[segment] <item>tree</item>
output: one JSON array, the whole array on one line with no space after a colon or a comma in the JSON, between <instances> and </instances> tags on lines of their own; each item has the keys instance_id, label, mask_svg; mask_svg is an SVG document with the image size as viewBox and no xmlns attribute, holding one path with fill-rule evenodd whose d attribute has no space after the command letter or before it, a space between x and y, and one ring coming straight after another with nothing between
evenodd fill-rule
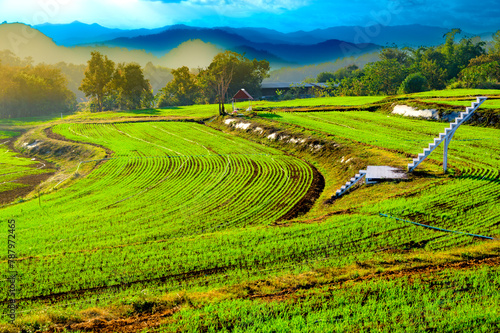
<instances>
[{"instance_id":1,"label":"tree","mask_svg":"<svg viewBox=\"0 0 500 333\"><path fill-rule=\"evenodd\" d=\"M0 118L21 117L47 115L62 112L73 111L76 103L75 96L67 87L67 81L61 71L55 67L43 64L35 66L30 65L14 56L7 62L12 65L4 65L2 60L0 64L0 109Z\"/></svg>"},{"instance_id":2,"label":"tree","mask_svg":"<svg viewBox=\"0 0 500 333\"><path fill-rule=\"evenodd\" d=\"M316 82L329 82L340 81L344 79L345 78L350 77L352 76L354 71L358 70L359 68L357 65L353 64L346 66L338 69L335 73L327 72L323 72L319 74L318 74Z\"/></svg>"},{"instance_id":3,"label":"tree","mask_svg":"<svg viewBox=\"0 0 500 333\"><path fill-rule=\"evenodd\" d=\"M377 62L368 64L365 68L365 75L363 79L368 87L370 94L381 94L379 93L390 95L396 94L398 89L402 82L406 77L408 71L406 67L395 59L386 59Z\"/></svg>"},{"instance_id":4,"label":"tree","mask_svg":"<svg viewBox=\"0 0 500 333\"><path fill-rule=\"evenodd\" d=\"M479 65L475 66L471 66L461 71L459 75L460 80L465 88L497 88L500 80L500 64L497 60L492 62L486 63Z\"/></svg>"},{"instance_id":5,"label":"tree","mask_svg":"<svg viewBox=\"0 0 500 333\"><path fill-rule=\"evenodd\" d=\"M117 67L113 76L112 87L117 95L118 104L121 108L136 109L141 107L141 102L146 93L151 91L151 86L148 80L145 79L143 72L139 64L135 63L131 63L127 64L121 63Z\"/></svg>"},{"instance_id":6,"label":"tree","mask_svg":"<svg viewBox=\"0 0 500 333\"><path fill-rule=\"evenodd\" d=\"M335 74L331 72L322 72L317 75L316 81L320 83L325 83L329 81L335 80L336 78Z\"/></svg>"},{"instance_id":7,"label":"tree","mask_svg":"<svg viewBox=\"0 0 500 333\"><path fill-rule=\"evenodd\" d=\"M427 78L420 73L413 73L409 75L408 75L401 85L398 92L400 94L407 94L425 91L428 89L428 85Z\"/></svg>"},{"instance_id":8,"label":"tree","mask_svg":"<svg viewBox=\"0 0 500 333\"><path fill-rule=\"evenodd\" d=\"M461 29L456 29L456 28L443 35L443 37L445 37L444 51L443 53L448 60L450 62L453 58L453 57L455 50L455 36L462 33Z\"/></svg>"},{"instance_id":9,"label":"tree","mask_svg":"<svg viewBox=\"0 0 500 333\"><path fill-rule=\"evenodd\" d=\"M485 43L480 41L475 41L471 38L464 38L459 43L455 43L455 35L463 32L459 29L454 29L446 34L445 33L446 41L442 48L442 52L446 60L447 79L455 78L461 70L467 67L470 60L485 53L484 47Z\"/></svg>"},{"instance_id":10,"label":"tree","mask_svg":"<svg viewBox=\"0 0 500 333\"><path fill-rule=\"evenodd\" d=\"M397 48L384 48L380 53L380 57L382 61L385 60L390 60L394 59L395 60L399 63L405 66L409 66L411 63L411 59L409 55L405 50L401 50Z\"/></svg>"},{"instance_id":11,"label":"tree","mask_svg":"<svg viewBox=\"0 0 500 333\"><path fill-rule=\"evenodd\" d=\"M96 98L98 111L102 111L104 98L112 92L112 83L115 66L114 62L108 59L107 56L103 56L100 52L95 51L91 53L91 58L88 62L84 78L79 89L85 93L86 97L91 97Z\"/></svg>"},{"instance_id":12,"label":"tree","mask_svg":"<svg viewBox=\"0 0 500 333\"><path fill-rule=\"evenodd\" d=\"M492 40L493 38L492 46L490 50L493 53L500 54L500 30L498 30L494 35L493 33Z\"/></svg>"},{"instance_id":13,"label":"tree","mask_svg":"<svg viewBox=\"0 0 500 333\"><path fill-rule=\"evenodd\" d=\"M270 68L269 62L265 61L249 60L242 55L231 51L226 51L215 56L208 68L200 72L200 85L206 87L204 94L205 98L210 101L214 99L219 105L219 114L224 116L225 112L224 104L228 93L235 94L239 89L244 88L252 95L258 96L260 93L260 87L263 79L268 76Z\"/></svg>"},{"instance_id":14,"label":"tree","mask_svg":"<svg viewBox=\"0 0 500 333\"><path fill-rule=\"evenodd\" d=\"M178 105L191 105L197 102L201 95L201 89L198 83L197 76L191 73L188 67L184 66L171 71L173 78L160 92L158 104L159 107Z\"/></svg>"},{"instance_id":15,"label":"tree","mask_svg":"<svg viewBox=\"0 0 500 333\"><path fill-rule=\"evenodd\" d=\"M436 60L432 60L428 58L423 58L419 65L420 73L425 76L428 82L429 89L434 90L444 89L446 86L447 69L441 67L437 64Z\"/></svg>"},{"instance_id":16,"label":"tree","mask_svg":"<svg viewBox=\"0 0 500 333\"><path fill-rule=\"evenodd\" d=\"M209 67L201 73L203 77L204 82L206 82L206 86L215 94L215 99L219 106L219 115L224 115L226 114L224 105L228 89L234 74L234 70L237 54L230 51L226 51L215 56Z\"/></svg>"}]
</instances>

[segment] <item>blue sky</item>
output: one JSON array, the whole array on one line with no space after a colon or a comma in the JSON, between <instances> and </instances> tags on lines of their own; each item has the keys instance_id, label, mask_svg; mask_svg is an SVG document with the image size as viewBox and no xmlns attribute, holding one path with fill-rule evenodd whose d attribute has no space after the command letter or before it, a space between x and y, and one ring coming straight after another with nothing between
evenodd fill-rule
<instances>
[{"instance_id":1,"label":"blue sky","mask_svg":"<svg viewBox=\"0 0 500 333\"><path fill-rule=\"evenodd\" d=\"M153 28L176 24L184 24L207 27L220 26L245 27L265 27L285 32L349 25L358 25L365 26L378 23L385 25L422 24L450 28L461 28L466 31L475 33L500 30L500 8L498 0L473 1L429 0L332 0L328 1L310 0L163 0L0 0L0 21L21 22L34 25L44 23L69 23L76 20L86 23L96 23L113 28Z\"/></svg>"}]
</instances>

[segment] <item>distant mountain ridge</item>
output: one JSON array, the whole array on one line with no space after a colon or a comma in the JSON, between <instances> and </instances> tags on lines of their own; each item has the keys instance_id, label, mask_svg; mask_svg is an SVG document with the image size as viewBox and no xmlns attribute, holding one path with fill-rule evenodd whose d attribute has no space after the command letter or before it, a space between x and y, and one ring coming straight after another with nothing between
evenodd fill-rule
<instances>
[{"instance_id":1,"label":"distant mountain ridge","mask_svg":"<svg viewBox=\"0 0 500 333\"><path fill-rule=\"evenodd\" d=\"M126 48L132 50L145 50L159 56L169 52L174 47L187 40L199 39L206 43L212 44L222 49L235 51L240 53L245 52L248 57L260 60L265 59L271 62L274 67L281 67L285 65L305 65L316 64L328 61L333 61L341 57L360 55L380 49L378 45L367 43L357 45L339 40L330 39L316 44L257 43L249 40L239 35L219 29L195 28L176 28L163 31L157 34L146 35L135 37L123 37L99 43L88 44L88 46L102 45Z\"/></svg>"},{"instance_id":2,"label":"distant mountain ridge","mask_svg":"<svg viewBox=\"0 0 500 333\"><path fill-rule=\"evenodd\" d=\"M105 28L97 24L86 24L76 21L69 24L46 24L33 27L51 38L60 46L115 47L125 48L129 50L143 50L160 58L186 41L197 40L213 45L221 49L244 53L250 58L269 60L273 67L312 65L336 60L345 57L361 55L376 51L385 46L412 47L440 45L444 42L444 35L449 29L416 24L397 26L373 26L369 27L353 26L342 26L310 31L300 31L285 33L265 28L242 28L222 27L208 28L187 26L182 24L162 27L155 29L146 29L126 30ZM488 38L489 33L483 33L481 37ZM473 36L465 32L461 36Z\"/></svg>"},{"instance_id":3,"label":"distant mountain ridge","mask_svg":"<svg viewBox=\"0 0 500 333\"><path fill-rule=\"evenodd\" d=\"M86 44L111 40L123 37L128 38L158 34L168 30L193 30L197 31L208 30L216 30L239 36L253 43L276 44L297 44L312 45L335 39L355 44L364 43L370 43L380 45L390 45L395 44L400 47L408 46L412 47L427 46L434 46L444 42L443 35L451 29L418 24L394 26L386 26L378 25L365 27L359 26L340 26L309 31L299 31L284 33L266 28L235 28L226 26L210 28L196 27L180 24L150 29L143 29L127 30L106 28L97 24L87 24L76 21L68 24L45 24L33 26L38 30L53 39L56 44L66 46L72 46L80 44ZM484 38L489 38L493 32L485 32L478 35ZM473 36L477 34L463 32L462 36Z\"/></svg>"}]
</instances>

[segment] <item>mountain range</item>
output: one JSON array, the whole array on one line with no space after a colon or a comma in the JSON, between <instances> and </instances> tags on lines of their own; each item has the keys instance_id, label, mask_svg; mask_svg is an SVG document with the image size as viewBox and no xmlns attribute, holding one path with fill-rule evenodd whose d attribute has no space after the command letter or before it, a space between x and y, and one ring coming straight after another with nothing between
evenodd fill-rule
<instances>
[{"instance_id":1,"label":"mountain range","mask_svg":"<svg viewBox=\"0 0 500 333\"><path fill-rule=\"evenodd\" d=\"M69 24L44 24L31 27L20 23L11 24L7 23L0 24L0 50L9 50L22 58L31 57L35 63L43 62L50 63L64 62L78 64L86 64L92 50L96 50L108 56L116 62L137 62L143 66L148 63L169 68L184 66L192 68L207 67L217 53L227 50L243 53L250 59L269 60L274 71L282 68L287 71L295 71L293 77L299 79L314 76L321 69L335 70L342 64L355 64L362 65L377 58L376 52L383 47L395 45L402 47L434 46L443 43L447 29L422 25L388 26L373 26L369 27L349 26L285 33L265 28L237 28L225 27L207 28L176 25L152 29L123 30L106 28L97 24L87 24L76 21ZM491 39L492 32L479 35L485 40ZM464 32L460 36L469 37L473 35Z\"/></svg>"},{"instance_id":2,"label":"mountain range","mask_svg":"<svg viewBox=\"0 0 500 333\"><path fill-rule=\"evenodd\" d=\"M246 54L247 58L265 59L269 61L273 68L292 67L321 64L350 56L359 56L379 50L383 46L413 47L438 45L444 43L444 35L450 30L443 28L422 25L386 26L377 25L368 27L354 26L342 26L310 31L300 31L285 33L265 28L238 28L224 27L206 28L183 25L175 25L152 29L123 30L106 28L96 24L86 24L76 21L69 24L46 24L33 26L38 30L53 40L58 46L113 47L125 48L129 50L142 50L155 56L161 58L187 41L195 41L202 42L221 50L229 50ZM493 33L485 33L480 36L486 40ZM463 31L462 36L469 37L473 35Z\"/></svg>"},{"instance_id":3,"label":"mountain range","mask_svg":"<svg viewBox=\"0 0 500 333\"><path fill-rule=\"evenodd\" d=\"M223 27L207 28L193 27L181 24L151 29L124 30L107 28L96 24L87 24L76 21L69 24L45 24L33 26L38 30L53 39L57 45L69 46L110 41L119 38L131 38L156 34L171 31L170 35L185 34L187 30L192 30L191 35L195 35L194 39L201 39L202 35L212 31L223 32L241 37L250 42L262 44L274 44L311 45L325 42L334 39L356 44L363 43L370 43L383 46L390 45L401 47L435 46L444 43L444 35L449 29L418 24L394 26L386 26L378 25L365 27L359 26L341 26L309 31L300 31L285 33L265 28L241 28ZM487 32L477 35L485 39L490 39L493 32ZM474 35L463 31L462 36L473 36Z\"/></svg>"}]
</instances>

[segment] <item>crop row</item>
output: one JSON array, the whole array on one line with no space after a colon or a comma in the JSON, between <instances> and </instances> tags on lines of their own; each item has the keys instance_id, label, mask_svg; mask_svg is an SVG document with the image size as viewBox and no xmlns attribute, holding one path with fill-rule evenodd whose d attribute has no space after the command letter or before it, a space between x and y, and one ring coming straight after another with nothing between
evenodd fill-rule
<instances>
[{"instance_id":1,"label":"crop row","mask_svg":"<svg viewBox=\"0 0 500 333\"><path fill-rule=\"evenodd\" d=\"M20 297L29 297L90 287L107 286L114 278L135 270L151 272L142 274L141 280L160 274L180 274L192 269L212 268L217 252L211 240L201 248L194 236L204 240L205 235L218 235L234 230L243 230L273 223L291 209L306 193L313 180L311 167L303 161L283 154L278 151L227 136L197 124L187 123L135 124L66 124L55 127L54 131L71 139L105 145L115 152L111 158L70 187L46 194L37 202L31 201L0 211L0 216L17 219L19 246ZM3 253L0 258L6 260Z\"/></svg>"}]
</instances>

